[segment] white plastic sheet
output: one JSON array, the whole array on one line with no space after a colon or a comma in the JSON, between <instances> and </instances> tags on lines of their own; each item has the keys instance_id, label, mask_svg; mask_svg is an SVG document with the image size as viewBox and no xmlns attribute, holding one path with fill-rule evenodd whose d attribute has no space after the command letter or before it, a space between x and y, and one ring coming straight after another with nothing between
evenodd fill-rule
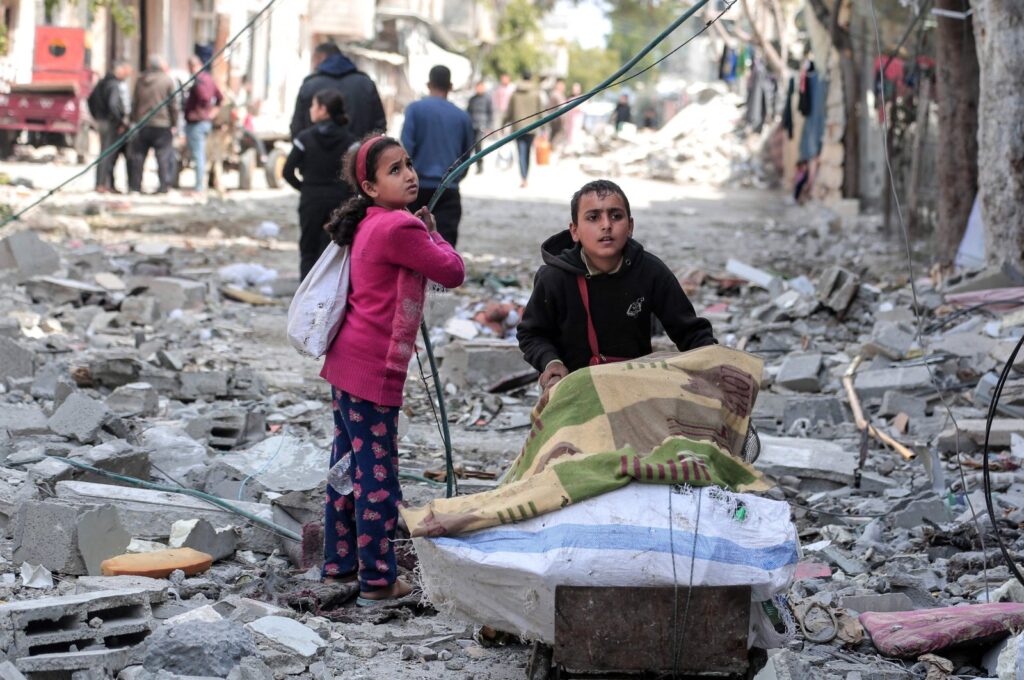
<instances>
[{"instance_id":1,"label":"white plastic sheet","mask_svg":"<svg viewBox=\"0 0 1024 680\"><path fill-rule=\"evenodd\" d=\"M341 248L332 241L300 285L289 308L287 329L290 343L301 353L316 358L326 354L344 319L349 283L350 260L348 247Z\"/></svg>"}]
</instances>

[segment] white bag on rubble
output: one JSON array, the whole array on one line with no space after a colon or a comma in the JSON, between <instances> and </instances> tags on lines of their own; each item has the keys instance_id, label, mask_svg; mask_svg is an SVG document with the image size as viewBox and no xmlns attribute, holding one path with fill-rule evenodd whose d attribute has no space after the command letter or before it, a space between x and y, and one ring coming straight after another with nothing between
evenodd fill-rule
<instances>
[{"instance_id":1,"label":"white bag on rubble","mask_svg":"<svg viewBox=\"0 0 1024 680\"><path fill-rule=\"evenodd\" d=\"M287 326L288 338L293 347L303 354L316 358L324 355L338 332L344 319L349 285L350 264L349 247L340 247L332 241L300 285L289 307Z\"/></svg>"},{"instance_id":2,"label":"white bag on rubble","mask_svg":"<svg viewBox=\"0 0 1024 680\"><path fill-rule=\"evenodd\" d=\"M759 603L789 589L799 558L799 543L788 504L747 494L733 493L714 487L679 490L669 486L634 483L623 488L520 523L487 529L460 536L414 539L426 595L437 608L480 624L552 644L554 636L554 595L556 585L597 586L664 586L673 584L673 553L678 584L685 587L690 583L691 557L694 553L693 586L752 585L752 602ZM770 627L751 625L751 644L777 643L776 639L768 640ZM669 529L669 497L672 493L672 523ZM755 618L762 613L759 604L750 609Z\"/></svg>"}]
</instances>

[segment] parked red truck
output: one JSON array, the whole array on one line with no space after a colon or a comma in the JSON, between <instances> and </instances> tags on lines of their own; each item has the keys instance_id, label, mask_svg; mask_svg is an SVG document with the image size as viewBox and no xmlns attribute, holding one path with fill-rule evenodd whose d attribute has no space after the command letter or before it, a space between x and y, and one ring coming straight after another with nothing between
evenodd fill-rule
<instances>
[{"instance_id":1,"label":"parked red truck","mask_svg":"<svg viewBox=\"0 0 1024 680\"><path fill-rule=\"evenodd\" d=\"M12 84L8 93L0 95L0 157L11 157L15 143L26 143L33 146L53 145L62 148L72 148L76 153L78 162L83 162L88 149L89 121L85 100L93 83L93 74L86 62L86 34L84 29L46 26L36 27L32 83Z\"/></svg>"}]
</instances>

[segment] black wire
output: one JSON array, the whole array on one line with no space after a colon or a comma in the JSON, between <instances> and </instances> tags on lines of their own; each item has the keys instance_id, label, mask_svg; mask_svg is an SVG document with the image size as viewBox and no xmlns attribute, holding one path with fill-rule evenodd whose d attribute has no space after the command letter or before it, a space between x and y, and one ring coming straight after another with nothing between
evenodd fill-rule
<instances>
[{"instance_id":1,"label":"black wire","mask_svg":"<svg viewBox=\"0 0 1024 680\"><path fill-rule=\"evenodd\" d=\"M991 400L987 417L983 450L983 485L987 511L993 526L993 531L1000 549L1009 569L1020 583L1024 586L1024 576L1018 568L1009 551L1000 533L997 522L993 503L989 461L990 453L990 438L991 428L997 412L998 405L1003 389L1019 352L1024 344L1024 336L1021 336L1003 368Z\"/></svg>"},{"instance_id":2,"label":"black wire","mask_svg":"<svg viewBox=\"0 0 1024 680\"><path fill-rule=\"evenodd\" d=\"M477 139L472 147L468 149L451 164L444 174L447 175L467 159L482 142L495 134L512 127L519 123L530 120L549 112L555 111L580 100L592 97L611 88L616 87L636 78L663 62L702 34L722 17L739 0L734 0L723 10L710 20L706 21L700 30L679 45L636 73L624 77L603 87L588 91L578 96L530 114L522 118L507 123L502 126L491 131Z\"/></svg>"}]
</instances>

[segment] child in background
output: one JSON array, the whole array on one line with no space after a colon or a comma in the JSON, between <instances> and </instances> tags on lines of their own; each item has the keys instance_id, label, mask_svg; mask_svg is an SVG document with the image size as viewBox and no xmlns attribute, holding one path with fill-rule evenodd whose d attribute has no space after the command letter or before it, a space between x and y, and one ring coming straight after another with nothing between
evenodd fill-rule
<instances>
[{"instance_id":1,"label":"child in background","mask_svg":"<svg viewBox=\"0 0 1024 680\"><path fill-rule=\"evenodd\" d=\"M345 176L356 194L332 215L327 228L336 244L350 247L350 282L345 319L325 358L321 376L331 384L333 413L336 427L331 467L350 454L351 493L343 495L328 485L325 513L325 562L321 573L325 580L349 581L358 578L360 589L359 605L368 606L378 600L402 597L410 592L410 585L398 579L393 543L402 493L398 477L397 425L406 375L422 316L427 278L449 288L461 285L465 272L461 256L437 233L434 218L425 207L413 215L405 207L417 198L418 179L409 156L397 140L382 136L370 136L347 154L344 163Z\"/></svg>"},{"instance_id":2,"label":"child in background","mask_svg":"<svg viewBox=\"0 0 1024 680\"><path fill-rule=\"evenodd\" d=\"M353 193L341 176L342 157L357 140L347 129L348 121L342 96L337 90L325 89L314 94L309 113L313 125L299 134L295 139L283 171L283 177L291 186L300 191L299 213L300 233L299 245L300 259L300 280L305 278L330 242L330 237L324 228L333 212ZM298 170L301 179L295 175Z\"/></svg>"},{"instance_id":3,"label":"child in background","mask_svg":"<svg viewBox=\"0 0 1024 680\"><path fill-rule=\"evenodd\" d=\"M571 222L568 229L550 238L541 246L544 263L535 276L534 289L518 328L518 341L527 361L541 372L540 385L544 392L540 405L542 409L551 387L570 372L584 367L639 357L651 353L652 314L658 318L680 351L716 344L709 321L698 317L676 278L664 263L632 239L634 225L627 196L619 186L609 180L597 180L584 185L571 199Z\"/></svg>"}]
</instances>

